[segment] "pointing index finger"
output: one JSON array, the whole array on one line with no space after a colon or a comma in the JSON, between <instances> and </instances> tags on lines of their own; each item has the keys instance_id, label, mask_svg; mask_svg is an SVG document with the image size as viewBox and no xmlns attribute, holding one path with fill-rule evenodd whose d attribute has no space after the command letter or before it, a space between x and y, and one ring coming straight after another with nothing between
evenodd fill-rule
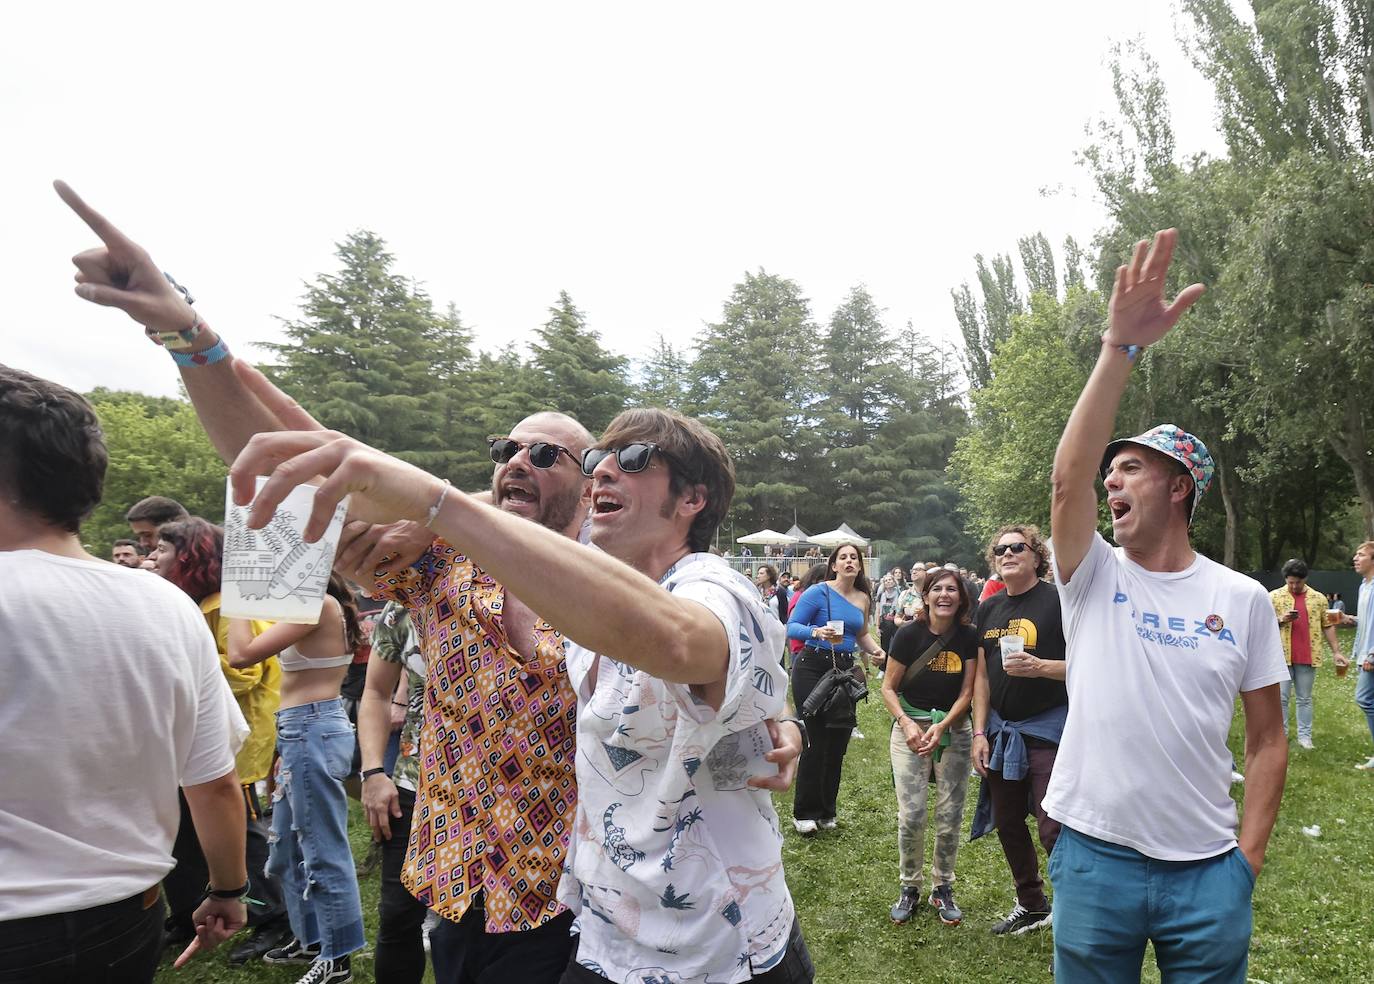
<instances>
[{"instance_id":1,"label":"pointing index finger","mask_svg":"<svg viewBox=\"0 0 1374 984\"><path fill-rule=\"evenodd\" d=\"M133 245L129 239L100 213L92 208L65 182L59 179L53 182L54 188L59 196L88 226L108 247L127 247Z\"/></svg>"}]
</instances>

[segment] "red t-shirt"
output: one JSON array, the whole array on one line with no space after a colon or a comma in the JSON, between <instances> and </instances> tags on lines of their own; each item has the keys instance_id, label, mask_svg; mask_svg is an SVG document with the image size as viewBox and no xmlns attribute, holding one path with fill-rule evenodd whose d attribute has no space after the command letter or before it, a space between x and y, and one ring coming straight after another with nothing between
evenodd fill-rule
<instances>
[{"instance_id":1,"label":"red t-shirt","mask_svg":"<svg viewBox=\"0 0 1374 984\"><path fill-rule=\"evenodd\" d=\"M1295 665L1312 665L1311 641L1308 611L1305 592L1294 597L1295 610L1298 616L1296 620L1289 623L1291 632L1291 662Z\"/></svg>"}]
</instances>

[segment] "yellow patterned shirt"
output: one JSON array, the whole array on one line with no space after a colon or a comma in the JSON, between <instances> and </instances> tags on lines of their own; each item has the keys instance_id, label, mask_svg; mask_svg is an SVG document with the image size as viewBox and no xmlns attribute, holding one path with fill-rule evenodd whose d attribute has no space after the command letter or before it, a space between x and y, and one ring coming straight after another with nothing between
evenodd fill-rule
<instances>
[{"instance_id":1,"label":"yellow patterned shirt","mask_svg":"<svg viewBox=\"0 0 1374 984\"><path fill-rule=\"evenodd\" d=\"M1316 668L1322 665L1324 621L1329 605L1326 596L1309 586L1305 588L1312 666ZM1295 598L1285 585L1270 592L1270 599L1277 617L1281 618L1293 610ZM1280 625L1280 636L1287 665L1292 665L1292 625L1284 623Z\"/></svg>"},{"instance_id":2,"label":"yellow patterned shirt","mask_svg":"<svg viewBox=\"0 0 1374 984\"><path fill-rule=\"evenodd\" d=\"M377 593L405 604L419 637L427 668L419 746L419 772L411 834L401 880L413 896L448 919L458 921L483 891L487 932L516 932L536 928L565 910L554 898L567 850L576 795L574 768L576 701L568 681L562 636L542 619L535 621L533 659L525 660L511 647L502 619L505 589L450 545L438 539L415 566L379 580Z\"/></svg>"}]
</instances>

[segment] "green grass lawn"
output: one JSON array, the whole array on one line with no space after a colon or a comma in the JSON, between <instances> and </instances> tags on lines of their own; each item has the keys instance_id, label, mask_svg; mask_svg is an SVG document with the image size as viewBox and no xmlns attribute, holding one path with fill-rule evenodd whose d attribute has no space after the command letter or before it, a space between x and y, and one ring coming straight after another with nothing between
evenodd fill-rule
<instances>
[{"instance_id":1,"label":"green grass lawn","mask_svg":"<svg viewBox=\"0 0 1374 984\"><path fill-rule=\"evenodd\" d=\"M897 893L895 806L887 748L890 721L875 697L858 711L866 740L851 742L841 794L839 829L803 839L790 826L790 795L777 797L785 831L784 856L788 878L820 981L859 984L1022 982L1048 981L1053 942L1048 932L1009 940L992 937L988 930L1015 902L1010 878L995 834L963 846L958 864L957 897L966 919L960 927L944 927L928 906L907 926L892 926L886 914ZM1374 903L1374 778L1351 767L1370 753L1370 738L1353 698L1355 674L1337 681L1329 664L1318 671L1314 752L1292 746L1287 791L1256 892L1250 980L1267 984L1310 981L1337 984L1374 981L1374 931L1366 917ZM293 982L301 969L231 968L225 960L228 946L176 973L164 966L158 982ZM369 940L376 938L377 875L361 882ZM353 832L356 857L364 856L367 829L355 807ZM370 950L354 959L356 981L373 982ZM1241 759L1243 722L1238 713L1231 745ZM977 793L977 781L970 783L965 828ZM1144 980L1159 980L1148 952ZM1307 837L1302 827L1320 824L1321 837ZM1348 650L1350 631L1341 633Z\"/></svg>"}]
</instances>

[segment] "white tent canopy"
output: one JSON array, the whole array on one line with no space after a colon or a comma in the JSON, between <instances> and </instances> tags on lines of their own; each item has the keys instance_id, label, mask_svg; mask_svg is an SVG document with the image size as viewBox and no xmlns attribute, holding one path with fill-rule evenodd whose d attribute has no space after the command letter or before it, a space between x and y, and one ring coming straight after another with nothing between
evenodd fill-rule
<instances>
[{"instance_id":1,"label":"white tent canopy","mask_svg":"<svg viewBox=\"0 0 1374 984\"><path fill-rule=\"evenodd\" d=\"M831 548L844 544L851 544L862 547L869 545L869 540L861 536L843 522L837 529L824 533L811 536L810 542L822 547Z\"/></svg>"},{"instance_id":2,"label":"white tent canopy","mask_svg":"<svg viewBox=\"0 0 1374 984\"><path fill-rule=\"evenodd\" d=\"M751 545L785 545L797 542L797 538L788 534L769 529L764 529L738 538L736 542Z\"/></svg>"}]
</instances>

